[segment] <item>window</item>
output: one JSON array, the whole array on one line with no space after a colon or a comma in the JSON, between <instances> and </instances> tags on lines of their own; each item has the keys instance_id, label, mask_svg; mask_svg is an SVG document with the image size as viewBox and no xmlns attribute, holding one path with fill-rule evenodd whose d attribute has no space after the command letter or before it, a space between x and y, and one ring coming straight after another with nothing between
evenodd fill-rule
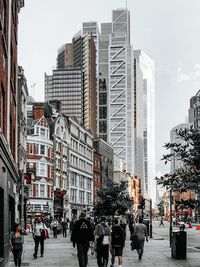
<instances>
[{"instance_id":1,"label":"window","mask_svg":"<svg viewBox=\"0 0 200 267\"><path fill-rule=\"evenodd\" d=\"M33 144L30 143L29 146L29 154L33 154L34 152L34 148Z\"/></svg>"},{"instance_id":2,"label":"window","mask_svg":"<svg viewBox=\"0 0 200 267\"><path fill-rule=\"evenodd\" d=\"M36 127L36 135L39 135L39 127Z\"/></svg>"},{"instance_id":3,"label":"window","mask_svg":"<svg viewBox=\"0 0 200 267\"><path fill-rule=\"evenodd\" d=\"M85 176L80 175L79 178L79 187L81 188L85 188L84 177Z\"/></svg>"},{"instance_id":4,"label":"window","mask_svg":"<svg viewBox=\"0 0 200 267\"><path fill-rule=\"evenodd\" d=\"M91 196L92 194L87 192L87 204L91 204Z\"/></svg>"},{"instance_id":5,"label":"window","mask_svg":"<svg viewBox=\"0 0 200 267\"><path fill-rule=\"evenodd\" d=\"M35 196L38 197L38 184L35 184Z\"/></svg>"},{"instance_id":6,"label":"window","mask_svg":"<svg viewBox=\"0 0 200 267\"><path fill-rule=\"evenodd\" d=\"M38 156L39 152L39 144L36 144L36 153Z\"/></svg>"},{"instance_id":7,"label":"window","mask_svg":"<svg viewBox=\"0 0 200 267\"><path fill-rule=\"evenodd\" d=\"M76 202L77 200L77 190L76 189L72 189L71 187L70 192L70 199L72 202Z\"/></svg>"},{"instance_id":8,"label":"window","mask_svg":"<svg viewBox=\"0 0 200 267\"><path fill-rule=\"evenodd\" d=\"M88 178L87 181L87 190L91 190L91 187L92 183L90 178Z\"/></svg>"},{"instance_id":9,"label":"window","mask_svg":"<svg viewBox=\"0 0 200 267\"><path fill-rule=\"evenodd\" d=\"M46 132L45 129L41 128L40 133L42 137L45 137Z\"/></svg>"},{"instance_id":10,"label":"window","mask_svg":"<svg viewBox=\"0 0 200 267\"><path fill-rule=\"evenodd\" d=\"M44 163L40 163L40 176L47 176L47 165Z\"/></svg>"},{"instance_id":11,"label":"window","mask_svg":"<svg viewBox=\"0 0 200 267\"><path fill-rule=\"evenodd\" d=\"M83 191L79 191L79 201L80 203L84 203L85 202L85 198L84 200L85 196L85 192Z\"/></svg>"},{"instance_id":12,"label":"window","mask_svg":"<svg viewBox=\"0 0 200 267\"><path fill-rule=\"evenodd\" d=\"M40 153L41 155L45 155L46 154L45 151L45 145L41 145L40 148Z\"/></svg>"},{"instance_id":13,"label":"window","mask_svg":"<svg viewBox=\"0 0 200 267\"><path fill-rule=\"evenodd\" d=\"M40 184L40 197L45 197L45 185L44 184Z\"/></svg>"}]
</instances>

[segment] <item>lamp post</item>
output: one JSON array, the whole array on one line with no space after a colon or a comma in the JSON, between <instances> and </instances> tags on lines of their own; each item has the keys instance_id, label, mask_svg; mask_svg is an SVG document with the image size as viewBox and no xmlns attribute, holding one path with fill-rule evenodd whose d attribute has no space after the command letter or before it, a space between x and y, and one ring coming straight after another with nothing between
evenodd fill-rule
<instances>
[{"instance_id":1,"label":"lamp post","mask_svg":"<svg viewBox=\"0 0 200 267\"><path fill-rule=\"evenodd\" d=\"M172 193L172 189L170 186L170 194L169 198L170 198L169 202L170 206L170 220L169 235L170 246L171 248L172 240L172 202L173 198Z\"/></svg>"},{"instance_id":2,"label":"lamp post","mask_svg":"<svg viewBox=\"0 0 200 267\"><path fill-rule=\"evenodd\" d=\"M150 234L150 238L152 238L152 199L150 199L150 230L149 228L150 233L148 234Z\"/></svg>"}]
</instances>

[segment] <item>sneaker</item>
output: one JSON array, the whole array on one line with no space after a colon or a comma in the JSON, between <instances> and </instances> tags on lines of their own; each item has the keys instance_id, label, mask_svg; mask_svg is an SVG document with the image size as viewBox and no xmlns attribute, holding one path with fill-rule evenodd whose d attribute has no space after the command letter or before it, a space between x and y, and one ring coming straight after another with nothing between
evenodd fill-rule
<instances>
[{"instance_id":1,"label":"sneaker","mask_svg":"<svg viewBox=\"0 0 200 267\"><path fill-rule=\"evenodd\" d=\"M142 255L140 253L139 255L139 260L143 259L142 258Z\"/></svg>"},{"instance_id":2,"label":"sneaker","mask_svg":"<svg viewBox=\"0 0 200 267\"><path fill-rule=\"evenodd\" d=\"M37 256L34 252L33 256L36 260Z\"/></svg>"}]
</instances>

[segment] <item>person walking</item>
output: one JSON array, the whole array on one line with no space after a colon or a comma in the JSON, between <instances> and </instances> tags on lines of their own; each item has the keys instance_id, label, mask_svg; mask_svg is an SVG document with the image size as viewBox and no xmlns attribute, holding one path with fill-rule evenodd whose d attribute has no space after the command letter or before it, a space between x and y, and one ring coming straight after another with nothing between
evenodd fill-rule
<instances>
[{"instance_id":1,"label":"person walking","mask_svg":"<svg viewBox=\"0 0 200 267\"><path fill-rule=\"evenodd\" d=\"M162 225L164 228L163 217L162 218L161 216L160 221L159 227Z\"/></svg>"},{"instance_id":2,"label":"person walking","mask_svg":"<svg viewBox=\"0 0 200 267\"><path fill-rule=\"evenodd\" d=\"M95 226L95 244L97 255L97 263L98 267L107 267L108 263L109 255L109 249L111 246L111 232L109 227L106 223L106 217L105 216L101 217L101 222Z\"/></svg>"},{"instance_id":3,"label":"person walking","mask_svg":"<svg viewBox=\"0 0 200 267\"><path fill-rule=\"evenodd\" d=\"M26 235L27 234L25 230L25 229L22 228L20 224L16 223L14 225L14 230L11 234L9 242L10 243L10 247L14 257L15 266L21 267L21 260L23 249L23 242L22 235Z\"/></svg>"},{"instance_id":4,"label":"person walking","mask_svg":"<svg viewBox=\"0 0 200 267\"><path fill-rule=\"evenodd\" d=\"M143 219L141 218L139 218L139 223L137 224L136 225L134 229L134 233L137 237L138 241L138 246L137 251L139 256L139 260L141 260L143 255L144 250L144 246L145 238L146 236L146 242L148 242L148 235L147 228L145 224L143 224Z\"/></svg>"},{"instance_id":5,"label":"person walking","mask_svg":"<svg viewBox=\"0 0 200 267\"><path fill-rule=\"evenodd\" d=\"M113 224L112 230L111 233L111 252L112 256L111 261L111 267L114 267L115 259L115 257L118 257L118 266L121 267L122 265L122 259L123 249L125 242L125 234L124 230L118 223L118 219L114 219Z\"/></svg>"},{"instance_id":6,"label":"person walking","mask_svg":"<svg viewBox=\"0 0 200 267\"><path fill-rule=\"evenodd\" d=\"M73 242L73 246L74 248L76 244L77 246L77 251L78 255L79 267L87 267L88 262L88 258L89 242L94 240L92 239L94 238L92 228L90 223L86 218L86 214L85 212L81 212L79 219L79 220L76 221L73 226L71 236L71 242Z\"/></svg>"},{"instance_id":7,"label":"person walking","mask_svg":"<svg viewBox=\"0 0 200 267\"><path fill-rule=\"evenodd\" d=\"M57 238L58 222L55 218L52 224L53 236L55 238Z\"/></svg>"},{"instance_id":8,"label":"person walking","mask_svg":"<svg viewBox=\"0 0 200 267\"><path fill-rule=\"evenodd\" d=\"M37 258L39 243L40 245L41 258L42 256L43 258L44 250L44 241L47 236L48 231L46 226L42 221L41 217L37 217L37 218L33 227L33 236L35 243L35 245L33 257L36 259Z\"/></svg>"},{"instance_id":9,"label":"person walking","mask_svg":"<svg viewBox=\"0 0 200 267\"><path fill-rule=\"evenodd\" d=\"M67 229L68 225L67 221L63 220L61 223L62 226L63 236L65 239L67 236Z\"/></svg>"}]
</instances>

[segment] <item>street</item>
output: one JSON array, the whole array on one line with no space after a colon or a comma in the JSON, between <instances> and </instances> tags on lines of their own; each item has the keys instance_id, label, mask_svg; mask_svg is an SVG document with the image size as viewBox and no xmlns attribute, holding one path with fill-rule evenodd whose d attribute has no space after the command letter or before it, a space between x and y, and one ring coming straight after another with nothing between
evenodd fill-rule
<instances>
[{"instance_id":1,"label":"street","mask_svg":"<svg viewBox=\"0 0 200 267\"><path fill-rule=\"evenodd\" d=\"M161 267L170 266L200 267L200 250L196 249L199 245L200 233L194 229L187 229L188 237L188 249L187 260L175 260L171 258L171 254L169 246L168 234L169 228L169 223L164 222L165 226L163 227L159 227L159 222L157 221L153 223L153 238L145 243L145 248L144 255L141 261L138 260L138 256L136 251L131 251L130 247L129 234L128 227L127 230L127 237L126 244L124 249L123 258L123 267L134 266L159 266ZM76 248L74 249L69 239L69 235L66 239L59 235L57 239L53 239L51 235L49 240L45 240L45 249L44 256L42 259L40 256L36 259L33 259L33 255L34 243L30 233L25 239L24 250L22 260L22 266L44 266L53 267L57 266L62 267L69 267L78 266L78 262L77 257ZM97 266L96 257L91 255L90 249L88 253L89 257L89 261L88 266ZM13 258L11 254L9 267L14 267ZM110 266L110 257L109 259L109 263L108 267ZM117 261L115 266L118 266Z\"/></svg>"}]
</instances>

